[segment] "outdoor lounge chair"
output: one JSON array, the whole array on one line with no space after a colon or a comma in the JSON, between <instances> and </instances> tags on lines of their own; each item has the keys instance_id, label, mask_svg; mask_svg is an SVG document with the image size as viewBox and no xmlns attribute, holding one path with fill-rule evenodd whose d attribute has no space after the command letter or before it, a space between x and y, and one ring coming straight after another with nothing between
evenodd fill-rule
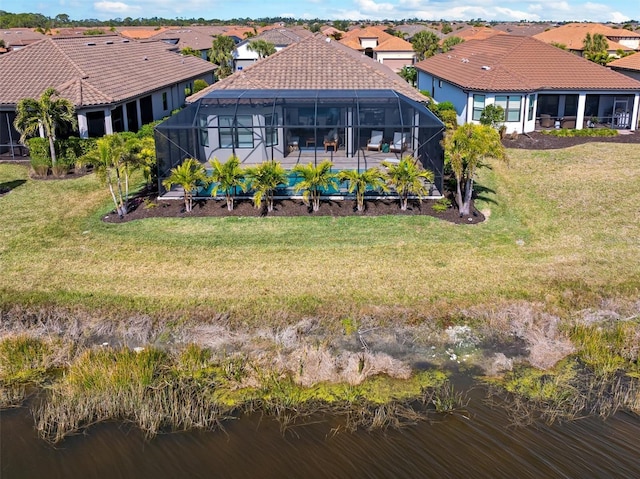
<instances>
[{"instance_id":1,"label":"outdoor lounge chair","mask_svg":"<svg viewBox=\"0 0 640 479\"><path fill-rule=\"evenodd\" d=\"M381 151L383 140L383 131L376 130L372 130L371 137L368 141L367 146L367 150L374 150Z\"/></svg>"},{"instance_id":2,"label":"outdoor lounge chair","mask_svg":"<svg viewBox=\"0 0 640 479\"><path fill-rule=\"evenodd\" d=\"M323 143L325 151L328 151L328 147L333 147L334 151L337 151L339 144L339 137L337 129L332 129L324 138Z\"/></svg>"},{"instance_id":3,"label":"outdoor lounge chair","mask_svg":"<svg viewBox=\"0 0 640 479\"><path fill-rule=\"evenodd\" d=\"M390 152L397 152L402 153L407 147L406 138L406 134L399 132L394 132L393 142L390 146Z\"/></svg>"}]
</instances>

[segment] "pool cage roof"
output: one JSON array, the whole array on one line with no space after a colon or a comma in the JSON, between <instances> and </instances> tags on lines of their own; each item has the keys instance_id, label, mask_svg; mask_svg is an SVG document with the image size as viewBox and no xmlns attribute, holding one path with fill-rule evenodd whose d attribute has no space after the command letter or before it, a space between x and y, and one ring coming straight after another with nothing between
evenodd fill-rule
<instances>
[{"instance_id":1,"label":"pool cage roof","mask_svg":"<svg viewBox=\"0 0 640 479\"><path fill-rule=\"evenodd\" d=\"M409 98L393 90L316 90L256 89L254 90L214 90L157 126L159 130L180 127L197 127L199 115L210 114L215 110L224 109L225 116L243 111L241 107L266 108L275 108L284 106L313 108L316 110L329 107L352 108L356 111L378 108L391 108L400 112L399 121L387 124L373 123L366 123L366 118L362 119L360 115L354 115L351 127L407 127L418 126L411 119L407 124L407 120L415 114L421 114L420 127L428 127L445 128L439 119L423 104ZM288 123L279 126L291 127L304 126L300 124Z\"/></svg>"},{"instance_id":2,"label":"pool cage roof","mask_svg":"<svg viewBox=\"0 0 640 479\"><path fill-rule=\"evenodd\" d=\"M338 90L266 89L222 90L212 91L158 125L155 130L158 173L159 182L169 174L169 170L182 162L185 158L192 157L205 161L214 153L225 154L222 146L221 135L227 135L230 131L221 126L217 118L225 117L226 125L240 130L242 119L251 111L262 118L263 123L247 127L253 129L256 138L268 135L264 129L260 134L259 128L267 128L278 133L282 139L287 135L306 134L319 139L331 127L339 129L343 135L344 155L352 159L359 168L362 148L374 130L384 130L388 136L393 136L394 132L405 132L412 140L414 156L428 169L434 172L436 186L442 192L444 159L441 142L445 128L443 123L423 104L391 89L356 90L352 89ZM243 150L233 143L232 152L248 164L258 158L258 147L253 145L251 150ZM288 155L285 150L267 146L262 154L264 159L279 160L278 155ZM219 142L217 147L202 144L202 137L208 129L211 140ZM332 117L331 123L325 123L327 117Z\"/></svg>"}]
</instances>

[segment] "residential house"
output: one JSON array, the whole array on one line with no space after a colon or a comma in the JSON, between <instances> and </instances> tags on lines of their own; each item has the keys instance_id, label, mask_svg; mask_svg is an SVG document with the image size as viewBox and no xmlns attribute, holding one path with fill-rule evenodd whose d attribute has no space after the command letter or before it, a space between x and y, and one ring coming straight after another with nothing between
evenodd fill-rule
<instances>
[{"instance_id":1,"label":"residential house","mask_svg":"<svg viewBox=\"0 0 640 479\"><path fill-rule=\"evenodd\" d=\"M614 28L609 26L596 23L568 23L534 35L535 38L546 43L562 45L569 51L578 55L582 56L584 49L584 41L588 33L592 37L596 34L601 34L606 38L608 45L608 53L613 56L617 56L617 51L630 52L636 51L640 49L640 33L634 32L620 28Z\"/></svg>"},{"instance_id":2,"label":"residential house","mask_svg":"<svg viewBox=\"0 0 640 479\"><path fill-rule=\"evenodd\" d=\"M626 56L613 61L607 64L607 67L622 74L626 75L639 81L640 81L640 53L636 53L631 55Z\"/></svg>"},{"instance_id":3,"label":"residential house","mask_svg":"<svg viewBox=\"0 0 640 479\"><path fill-rule=\"evenodd\" d=\"M174 167L190 156L206 163L215 157L223 161L235 154L245 166L259 164L265 161L280 161L286 168L330 158L336 168L364 169L379 165L384 159L395 160L404 155L412 155L435 174L435 187L442 192L443 174L443 151L440 143L445 127L425 105L427 99L386 66L319 33L293 44L189 97L189 106L156 127L156 151L160 192L164 192L162 181Z\"/></svg>"},{"instance_id":4,"label":"residential house","mask_svg":"<svg viewBox=\"0 0 640 479\"><path fill-rule=\"evenodd\" d=\"M415 63L416 57L412 44L401 38L386 33L383 28L370 26L363 28L355 28L345 33L339 41L340 43L360 52L387 66L398 73L404 66L411 66Z\"/></svg>"},{"instance_id":5,"label":"residential house","mask_svg":"<svg viewBox=\"0 0 640 479\"><path fill-rule=\"evenodd\" d=\"M276 52L294 43L300 42L303 39L314 35L310 31L303 28L279 28L264 31L257 35L244 40L237 44L233 54L233 67L234 71L240 71L254 63L260 59L258 53L250 49L251 43L257 40L261 40L274 45Z\"/></svg>"},{"instance_id":6,"label":"residential house","mask_svg":"<svg viewBox=\"0 0 640 479\"><path fill-rule=\"evenodd\" d=\"M32 43L34 43L45 38L44 34L29 28L12 28L8 29L0 29L0 40L3 40L7 51L13 51L18 50Z\"/></svg>"},{"instance_id":7,"label":"residential house","mask_svg":"<svg viewBox=\"0 0 640 479\"><path fill-rule=\"evenodd\" d=\"M18 135L13 126L16 105L22 98L39 98L46 88L54 87L61 97L69 99L77 109L79 137L97 137L119 131L136 131L141 125L170 115L171 111L184 105L186 93L192 88L195 79L204 79L209 84L214 82L214 65L193 56L183 56L168 50L169 46L162 42L141 43L114 35L109 36L68 38L49 37L15 51L0 56L0 84L4 85L0 92L0 146L0 153L6 152L10 145L17 142Z\"/></svg>"},{"instance_id":8,"label":"residential house","mask_svg":"<svg viewBox=\"0 0 640 479\"><path fill-rule=\"evenodd\" d=\"M208 61L210 51L214 37L223 34L230 27L222 26L190 26L186 27L170 27L163 30L148 38L150 40L155 41L159 40L174 46L179 52L188 47L200 52L200 57Z\"/></svg>"},{"instance_id":9,"label":"residential house","mask_svg":"<svg viewBox=\"0 0 640 479\"><path fill-rule=\"evenodd\" d=\"M437 102L450 101L456 108L459 124L478 121L486 105L494 104L504 108L506 132L524 133L547 127L582 128L597 123L623 129L636 130L640 97L640 82L563 50L530 37L507 35L497 35L484 40L472 40L456 45L450 52L438 54L417 64L419 90L429 92Z\"/></svg>"},{"instance_id":10,"label":"residential house","mask_svg":"<svg viewBox=\"0 0 640 479\"><path fill-rule=\"evenodd\" d=\"M477 40L483 40L498 35L504 35L508 32L487 26L476 26L468 25L454 30L446 35L445 35L444 39L454 36L460 38L464 41Z\"/></svg>"}]
</instances>

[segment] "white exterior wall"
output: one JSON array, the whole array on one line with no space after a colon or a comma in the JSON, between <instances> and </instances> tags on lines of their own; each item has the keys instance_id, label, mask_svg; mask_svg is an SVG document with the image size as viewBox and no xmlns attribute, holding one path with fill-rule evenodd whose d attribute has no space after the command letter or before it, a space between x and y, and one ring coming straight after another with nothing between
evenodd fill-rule
<instances>
[{"instance_id":1,"label":"white exterior wall","mask_svg":"<svg viewBox=\"0 0 640 479\"><path fill-rule=\"evenodd\" d=\"M378 43L378 42L377 38L360 38L360 43L362 48L366 49L367 48L375 49L377 47Z\"/></svg>"},{"instance_id":2,"label":"white exterior wall","mask_svg":"<svg viewBox=\"0 0 640 479\"><path fill-rule=\"evenodd\" d=\"M264 161L272 159L272 148L275 157L280 157L284 156L285 148L287 147L282 128L278 128L278 141L277 145L267 146L265 140L266 136L265 121L265 115L269 115L274 112L271 108L265 109L246 108L248 109L239 108L237 114L240 115L251 115L253 127L253 146L246 148L236 148L235 153L239 158L241 163L247 161L252 164L260 163ZM221 148L218 126L218 117L215 115L211 115L206 119L210 127L208 130L208 146L203 146L204 151L207 161L216 158L223 162L227 160L230 156L234 154L234 150L230 148ZM283 112L280 107L274 111L278 116L279 127L282 127L283 117Z\"/></svg>"}]
</instances>

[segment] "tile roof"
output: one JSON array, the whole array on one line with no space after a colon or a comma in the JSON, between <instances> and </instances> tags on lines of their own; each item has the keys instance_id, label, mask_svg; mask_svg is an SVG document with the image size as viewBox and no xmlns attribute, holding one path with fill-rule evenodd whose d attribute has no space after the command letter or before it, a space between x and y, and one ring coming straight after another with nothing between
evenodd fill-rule
<instances>
[{"instance_id":1,"label":"tile roof","mask_svg":"<svg viewBox=\"0 0 640 479\"><path fill-rule=\"evenodd\" d=\"M23 48L0 56L0 84L4 85L0 92L0 104L15 105L22 97L38 98L47 87L56 88L77 107L106 104L129 99L182 81L211 73L216 68L213 64L192 56L182 56L168 50L170 46L162 42L137 42L114 35L86 38L47 38Z\"/></svg>"},{"instance_id":2,"label":"tile roof","mask_svg":"<svg viewBox=\"0 0 640 479\"><path fill-rule=\"evenodd\" d=\"M118 33L123 36L132 39L147 39L153 37L162 33L168 29L165 27L152 27L148 26L146 27L142 26L140 27L123 27L117 29Z\"/></svg>"},{"instance_id":3,"label":"tile roof","mask_svg":"<svg viewBox=\"0 0 640 479\"><path fill-rule=\"evenodd\" d=\"M640 72L640 52L633 54L620 58L611 62L607 64L607 67L614 68L618 68L628 70L634 70Z\"/></svg>"},{"instance_id":4,"label":"tile roof","mask_svg":"<svg viewBox=\"0 0 640 479\"><path fill-rule=\"evenodd\" d=\"M212 91L219 89L337 89L354 89L358 90L391 89L417 101L423 101L427 99L386 66L352 49L318 34L291 45L264 59L210 86L188 98L189 103L195 101Z\"/></svg>"},{"instance_id":5,"label":"tile roof","mask_svg":"<svg viewBox=\"0 0 640 479\"><path fill-rule=\"evenodd\" d=\"M449 52L436 55L415 64L418 69L466 89L481 91L503 91L570 90L598 89L611 90L631 90L640 91L640 82L596 64L578 56L530 37L507 35L499 35L483 40L471 40L457 45Z\"/></svg>"},{"instance_id":6,"label":"tile roof","mask_svg":"<svg viewBox=\"0 0 640 479\"><path fill-rule=\"evenodd\" d=\"M253 37L246 40L250 42L258 39L266 41L274 45L283 47L300 41L305 38L315 35L307 29L297 29L279 28L277 29L272 29L264 31Z\"/></svg>"},{"instance_id":7,"label":"tile roof","mask_svg":"<svg viewBox=\"0 0 640 479\"><path fill-rule=\"evenodd\" d=\"M4 40L7 47L18 47L25 46L45 38L45 35L28 28L12 28L8 29L0 29L0 39Z\"/></svg>"},{"instance_id":8,"label":"tile roof","mask_svg":"<svg viewBox=\"0 0 640 479\"><path fill-rule=\"evenodd\" d=\"M170 42L174 41L179 50L189 47L198 50L209 50L212 46L213 38L224 33L229 28L224 26L191 26L187 27L172 27L164 29L159 33L149 38L149 40L158 40Z\"/></svg>"},{"instance_id":9,"label":"tile roof","mask_svg":"<svg viewBox=\"0 0 640 479\"><path fill-rule=\"evenodd\" d=\"M498 35L503 35L508 34L504 31L500 30L489 27L480 27L470 26L461 29L455 30L444 36L446 38L454 36L458 37L466 41L473 40L481 40L492 37Z\"/></svg>"},{"instance_id":10,"label":"tile roof","mask_svg":"<svg viewBox=\"0 0 640 479\"><path fill-rule=\"evenodd\" d=\"M640 34L622 29L615 29L602 24L592 23L570 23L545 31L533 36L537 39L549 43L556 43L566 45L570 50L583 51L583 42L587 33L593 35L597 33L604 35L608 40L610 50L622 49L626 51L631 50L627 47L619 43L614 39L627 38L635 39L640 38Z\"/></svg>"},{"instance_id":11,"label":"tile roof","mask_svg":"<svg viewBox=\"0 0 640 479\"><path fill-rule=\"evenodd\" d=\"M366 27L353 29L345 33L339 41L342 44L356 50L363 50L360 40L362 38L377 38L378 42L377 46L372 50L377 51L408 51L413 52L413 48L412 44L403 39L387 33L378 27Z\"/></svg>"}]
</instances>

